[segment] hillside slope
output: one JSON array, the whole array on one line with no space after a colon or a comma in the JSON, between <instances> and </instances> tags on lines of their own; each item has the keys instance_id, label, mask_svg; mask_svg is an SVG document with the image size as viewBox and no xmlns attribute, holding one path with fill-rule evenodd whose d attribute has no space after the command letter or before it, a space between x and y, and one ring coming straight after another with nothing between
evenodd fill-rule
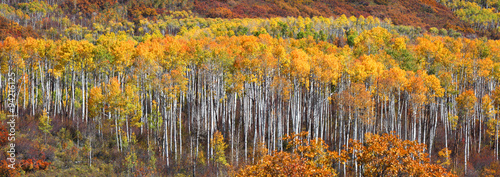
<instances>
[{"instance_id":1,"label":"hillside slope","mask_svg":"<svg viewBox=\"0 0 500 177\"><path fill-rule=\"evenodd\" d=\"M67 17L73 23L89 27L97 20L105 18L115 18L114 21L134 21L137 25L140 19L146 18L155 19L159 16L180 10L191 11L199 17L220 18L250 18L289 17L311 17L315 16L332 17L337 17L343 14L347 16L373 16L381 19L388 18L396 25L416 26L428 29L432 27L452 29L467 33L474 33L472 26L452 12L448 7L433 0L407 0L403 1L397 0L176 0L172 1L160 0L146 0L142 1L124 0L107 0L103 1L93 0L60 0L56 1L32 1L28 3L22 3L10 1L0 7L0 15L12 20L25 22L19 24L30 26L37 26L34 22L47 29L51 27L64 29L70 25L64 25L65 22L56 21L60 18Z\"/></svg>"},{"instance_id":2,"label":"hillside slope","mask_svg":"<svg viewBox=\"0 0 500 177\"><path fill-rule=\"evenodd\" d=\"M38 34L30 27L25 27L21 26L16 23L9 20L2 16L0 16L0 40L4 40L7 36L20 37L24 38L29 37L38 37Z\"/></svg>"},{"instance_id":3,"label":"hillside slope","mask_svg":"<svg viewBox=\"0 0 500 177\"><path fill-rule=\"evenodd\" d=\"M272 1L260 0L247 0L237 1L231 0L227 1L223 0L198 0L194 2L193 11L207 17L246 18L264 17L291 16L296 17L300 16L304 17L321 16L329 17L330 16L338 16L344 14L347 16L374 16L382 19L389 18L397 25L419 26L427 28L434 27L442 28L448 25L463 26L464 24L446 7L434 1L424 0L409 0L405 1L389 0L358 0L338 1L326 0L310 1L294 0L290 1L276 0Z\"/></svg>"}]
</instances>

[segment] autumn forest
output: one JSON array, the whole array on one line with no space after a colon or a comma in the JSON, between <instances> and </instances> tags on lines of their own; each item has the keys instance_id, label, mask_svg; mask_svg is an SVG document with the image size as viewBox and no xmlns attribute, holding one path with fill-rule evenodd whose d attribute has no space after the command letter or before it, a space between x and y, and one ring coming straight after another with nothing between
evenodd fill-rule
<instances>
[{"instance_id":1,"label":"autumn forest","mask_svg":"<svg viewBox=\"0 0 500 177\"><path fill-rule=\"evenodd\" d=\"M50 0L0 0L0 176L500 176L500 17L498 0L331 0Z\"/></svg>"}]
</instances>

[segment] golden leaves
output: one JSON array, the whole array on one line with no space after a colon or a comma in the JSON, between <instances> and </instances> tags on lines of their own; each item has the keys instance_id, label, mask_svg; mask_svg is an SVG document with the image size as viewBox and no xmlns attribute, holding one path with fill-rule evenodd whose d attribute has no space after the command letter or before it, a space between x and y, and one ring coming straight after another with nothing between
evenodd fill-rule
<instances>
[{"instance_id":1,"label":"golden leaves","mask_svg":"<svg viewBox=\"0 0 500 177\"><path fill-rule=\"evenodd\" d=\"M291 74L301 79L301 81L305 81L305 78L309 76L311 68L310 64L309 63L310 57L302 50L301 50L298 49L294 50L290 53L291 57L291 65L290 63L291 69Z\"/></svg>"},{"instance_id":2,"label":"golden leaves","mask_svg":"<svg viewBox=\"0 0 500 177\"><path fill-rule=\"evenodd\" d=\"M225 166L229 166L229 164L227 162L225 154L225 149L226 149L228 145L224 142L224 138L221 133L222 132L216 131L214 135L213 134L213 138L211 141L211 145L215 152L214 156L212 157L215 162L221 165Z\"/></svg>"},{"instance_id":3,"label":"golden leaves","mask_svg":"<svg viewBox=\"0 0 500 177\"><path fill-rule=\"evenodd\" d=\"M476 104L477 99L473 90L467 90L463 92L456 98L456 100L458 104L459 108L467 112L472 111L473 111L475 102Z\"/></svg>"},{"instance_id":4,"label":"golden leaves","mask_svg":"<svg viewBox=\"0 0 500 177\"><path fill-rule=\"evenodd\" d=\"M122 107L123 103L124 105L123 98L124 97L121 97L122 92L120 88L120 84L121 85L118 79L119 78L113 77L115 78L110 79L110 83L106 85L105 99L109 106L108 108L111 110L117 110Z\"/></svg>"},{"instance_id":5,"label":"golden leaves","mask_svg":"<svg viewBox=\"0 0 500 177\"><path fill-rule=\"evenodd\" d=\"M132 40L126 40L128 41L118 42L114 43L111 47L110 53L114 56L114 59L113 66L115 66L118 71L121 71L126 68L131 66L133 62L132 61L133 53L134 55L135 46L137 42Z\"/></svg>"},{"instance_id":6,"label":"golden leaves","mask_svg":"<svg viewBox=\"0 0 500 177\"><path fill-rule=\"evenodd\" d=\"M489 118L493 117L496 112L493 105L493 101L488 94L485 94L482 98L482 104L481 106L483 113L484 114Z\"/></svg>"},{"instance_id":7,"label":"golden leaves","mask_svg":"<svg viewBox=\"0 0 500 177\"><path fill-rule=\"evenodd\" d=\"M379 27L375 27L375 28L363 32L355 39L354 40L356 54L360 55L363 54L374 54L380 50L380 49L384 49L387 44L388 44L390 39L392 38L392 34L390 32L383 28ZM400 45L402 45L401 42ZM398 46L401 47L403 46Z\"/></svg>"},{"instance_id":8,"label":"golden leaves","mask_svg":"<svg viewBox=\"0 0 500 177\"><path fill-rule=\"evenodd\" d=\"M431 93L429 94L430 96L430 98L438 97L442 97L444 94L444 90L441 86L440 81L435 75L424 75L425 79L424 82L425 85Z\"/></svg>"},{"instance_id":9,"label":"golden leaves","mask_svg":"<svg viewBox=\"0 0 500 177\"><path fill-rule=\"evenodd\" d=\"M403 50L407 49L406 43L409 39L403 36L401 37L397 37L392 39L393 44L390 46L395 50Z\"/></svg>"},{"instance_id":10,"label":"golden leaves","mask_svg":"<svg viewBox=\"0 0 500 177\"><path fill-rule=\"evenodd\" d=\"M446 159L446 160L442 162L439 160L438 159L437 163L443 166L449 166L450 164L450 156L452 152L452 151L447 148L444 148L438 152L439 157L442 157Z\"/></svg>"},{"instance_id":11,"label":"golden leaves","mask_svg":"<svg viewBox=\"0 0 500 177\"><path fill-rule=\"evenodd\" d=\"M95 86L90 90L88 103L89 115L92 117L97 117L99 114L99 110L102 106L104 97L101 87Z\"/></svg>"},{"instance_id":12,"label":"golden leaves","mask_svg":"<svg viewBox=\"0 0 500 177\"><path fill-rule=\"evenodd\" d=\"M363 82L367 81L370 82L370 80L375 78L383 71L385 67L382 63L378 62L374 59L372 55L364 55L356 59L356 60L353 64L353 65L352 69L347 71L352 77L353 81L358 82Z\"/></svg>"}]
</instances>

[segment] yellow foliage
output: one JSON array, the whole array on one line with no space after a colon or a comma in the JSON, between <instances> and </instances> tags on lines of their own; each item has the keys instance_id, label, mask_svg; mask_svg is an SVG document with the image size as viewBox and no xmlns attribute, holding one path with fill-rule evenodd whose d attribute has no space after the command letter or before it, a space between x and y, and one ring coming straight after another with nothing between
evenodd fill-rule
<instances>
[{"instance_id":1,"label":"yellow foliage","mask_svg":"<svg viewBox=\"0 0 500 177\"><path fill-rule=\"evenodd\" d=\"M88 106L89 113L91 117L95 117L99 115L100 108L101 108L104 97L102 93L102 89L100 87L94 86L90 91L89 95Z\"/></svg>"},{"instance_id":2,"label":"yellow foliage","mask_svg":"<svg viewBox=\"0 0 500 177\"><path fill-rule=\"evenodd\" d=\"M226 149L228 145L224 142L224 138L220 132L218 131L216 131L211 141L211 145L214 150L215 153L213 157L211 158L218 164L224 166L229 166L229 164L227 162L225 154L225 149Z\"/></svg>"},{"instance_id":3,"label":"yellow foliage","mask_svg":"<svg viewBox=\"0 0 500 177\"><path fill-rule=\"evenodd\" d=\"M450 123L453 130L456 130L458 122L458 116L456 115L448 115L448 120Z\"/></svg>"},{"instance_id":4,"label":"yellow foliage","mask_svg":"<svg viewBox=\"0 0 500 177\"><path fill-rule=\"evenodd\" d=\"M467 90L463 92L456 98L456 100L459 107L459 108L468 113L469 112L473 112L475 101L476 103L477 99L475 95L473 90Z\"/></svg>"},{"instance_id":5,"label":"yellow foliage","mask_svg":"<svg viewBox=\"0 0 500 177\"><path fill-rule=\"evenodd\" d=\"M450 155L452 151L447 149L448 148L444 148L438 152L438 154L441 158L442 157L446 159L444 162L442 162L439 160L436 162L443 166L449 166L451 164L450 161Z\"/></svg>"},{"instance_id":6,"label":"yellow foliage","mask_svg":"<svg viewBox=\"0 0 500 177\"><path fill-rule=\"evenodd\" d=\"M348 70L348 72L351 76L355 82L369 82L371 81L366 79L375 78L382 73L385 67L382 63L378 62L370 55L363 55L356 60L353 65L354 65L351 70Z\"/></svg>"}]
</instances>

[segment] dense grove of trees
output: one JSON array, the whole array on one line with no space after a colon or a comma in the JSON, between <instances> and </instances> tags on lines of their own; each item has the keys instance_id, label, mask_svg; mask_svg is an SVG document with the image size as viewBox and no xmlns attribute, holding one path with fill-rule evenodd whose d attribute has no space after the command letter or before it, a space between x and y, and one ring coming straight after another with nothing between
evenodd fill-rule
<instances>
[{"instance_id":1,"label":"dense grove of trees","mask_svg":"<svg viewBox=\"0 0 500 177\"><path fill-rule=\"evenodd\" d=\"M500 20L500 14L498 10L500 7L500 2L493 0L455 0L451 1L439 1L443 4L450 8L454 13L458 17L469 24L470 28L474 29L480 32L497 39L499 38Z\"/></svg>"},{"instance_id":2,"label":"dense grove of trees","mask_svg":"<svg viewBox=\"0 0 500 177\"><path fill-rule=\"evenodd\" d=\"M64 162L79 161L91 166L101 159L113 160L115 167L99 166L103 169L115 168L116 172L128 174L161 173L207 173L228 174L240 165L258 163L261 158L273 160L272 154L295 161L294 154L279 153L287 149L286 135L308 132L302 139L308 141L322 138L334 155L344 157L345 162L331 161L329 166L338 174L367 174L382 173L378 167L371 164L377 157L365 157L357 153L379 146L361 146L360 142L386 143L385 141L405 147L415 147L415 153L425 151L428 155L419 154L421 162L430 162L427 158L443 161L444 166L459 175L478 173L490 169L488 165L498 161L498 147L500 122L498 118L500 47L499 41L483 39L468 39L440 31L436 35L424 34L413 28L394 26L373 17L343 18L295 18L258 20L207 20L206 25L181 27L177 36L164 36L154 24L144 24L143 30L155 31L139 37L121 28L99 32L91 31L81 37L70 35L59 40L8 37L0 44L2 106L6 108L6 80L8 71L16 73L19 106L22 117L36 118L42 139L57 147L56 153L44 160L62 159L58 152L75 152L76 157L70 156ZM390 174L410 174L406 172L386 171ZM375 134L385 133L393 134L382 138ZM56 145L65 141L72 141L71 145ZM433 172L445 172L429 166ZM292 162L303 165L307 161Z\"/></svg>"}]
</instances>

